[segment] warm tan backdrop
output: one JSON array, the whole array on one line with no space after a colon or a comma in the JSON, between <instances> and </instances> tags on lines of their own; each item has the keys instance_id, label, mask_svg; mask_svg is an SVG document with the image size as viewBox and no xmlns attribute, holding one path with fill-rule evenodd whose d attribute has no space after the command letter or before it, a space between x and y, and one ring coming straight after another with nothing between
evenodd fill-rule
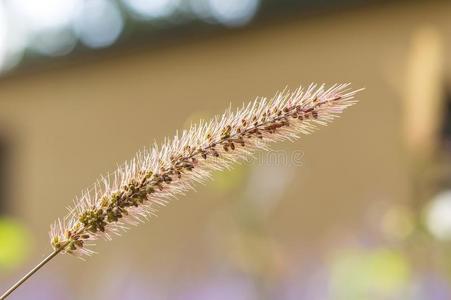
<instances>
[{"instance_id":1,"label":"warm tan backdrop","mask_svg":"<svg viewBox=\"0 0 451 300\"><path fill-rule=\"evenodd\" d=\"M252 164L220 176L219 183L200 187L161 211L158 218L109 243L100 242L97 249L101 253L84 262L61 256L34 278L27 288L39 286L66 290L56 295L68 299L147 299L204 299L193 292L204 282L210 288L223 285L230 292L229 281L215 278L229 278L244 299L317 299L395 299L381 297L397 295L407 300L422 262L437 256L422 248L420 257L403 251L420 243L384 236L384 216L393 207L415 213L419 206L409 204L414 197L415 156L407 143L409 131L406 127L412 90L423 84L431 89L431 103L440 102L446 75L451 68L447 53L451 50L450 2L423 3L374 6L346 12L265 24L214 37L157 48L134 48L102 58L82 60L43 71L24 72L0 79L0 129L11 147L11 199L7 213L23 224L31 237L28 255L18 266L0 271L1 286L5 286L50 250L47 234L50 222L65 213L64 208L82 188L91 184L99 175L132 156L139 149L172 134L193 120L219 113L231 103L236 106L256 96L270 96L286 86L293 88L312 82L352 82L354 87L367 87L359 96L362 101L331 126L294 144L276 145L290 156L294 150L303 150L303 166ZM368 247L396 257L394 273L402 275L382 287L362 284L362 290L347 292L340 281L341 264L333 259L350 248L359 253ZM14 299L22 299L31 292L25 287ZM440 274L447 272L432 264L430 268ZM235 279L243 277L245 284L235 284ZM417 63L416 57L421 57L425 64ZM435 63L438 67L421 69ZM265 187L275 181L274 188ZM313 274L323 279L315 281Z\"/></svg>"}]
</instances>

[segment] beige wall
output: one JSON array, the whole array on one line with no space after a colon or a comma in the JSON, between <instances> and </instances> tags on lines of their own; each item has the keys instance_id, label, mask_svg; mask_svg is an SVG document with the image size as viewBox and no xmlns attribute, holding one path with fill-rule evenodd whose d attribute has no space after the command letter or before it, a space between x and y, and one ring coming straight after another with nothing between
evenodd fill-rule
<instances>
[{"instance_id":1,"label":"beige wall","mask_svg":"<svg viewBox=\"0 0 451 300\"><path fill-rule=\"evenodd\" d=\"M14 154L14 200L12 213L29 225L34 235L34 259L47 249L47 231L50 222L64 214L64 208L79 191L93 182L99 174L112 169L139 149L172 134L194 115L210 115L221 112L230 102L235 106L258 95L269 96L286 85L293 88L312 82L352 82L354 87L367 87L360 97L361 103L345 113L344 118L314 135L294 144L276 145L277 149L303 149L304 165L295 170L296 174L267 221L266 227L288 255L295 255L301 248L311 251L324 242L324 237L342 228L356 228L365 222L364 207L396 201L408 201L408 180L401 136L402 104L406 86L405 77L412 37L426 25L438 33L447 53L451 51L450 2L445 1L426 4L390 5L271 24L208 39L154 50L131 50L124 54L38 73L5 78L0 81L0 125L2 130L11 135ZM205 245L205 232L212 222L210 217L231 203L233 194L217 196L209 187L199 187L198 191L180 199L162 211L159 219L131 231L127 236L110 243L100 242L97 248L102 254L93 258L90 267L93 271L122 256L124 252L131 253L126 262L140 262L140 269L155 270L163 267L170 275L190 265L190 271L203 268L203 260L209 252ZM82 268L78 261L60 257L52 269L67 266L76 270ZM83 282L87 288L95 284Z\"/></svg>"}]
</instances>

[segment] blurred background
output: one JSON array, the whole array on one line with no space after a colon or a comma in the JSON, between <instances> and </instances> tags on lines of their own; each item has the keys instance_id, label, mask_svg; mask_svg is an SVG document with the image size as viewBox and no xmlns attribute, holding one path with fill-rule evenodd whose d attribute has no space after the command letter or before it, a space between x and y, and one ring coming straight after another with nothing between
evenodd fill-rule
<instances>
[{"instance_id":1,"label":"blurred background","mask_svg":"<svg viewBox=\"0 0 451 300\"><path fill-rule=\"evenodd\" d=\"M451 59L451 1L278 0L2 0L0 6L0 288L4 290L51 251L48 239L49 224L62 215L76 194L138 151L199 119L219 114L230 104L236 106L257 96L270 96L286 86L293 88L311 83L352 82L355 88L366 87L358 96L361 102L345 112L343 119L295 143L277 144L275 157L261 154L251 163L214 175L215 180L160 210L159 217L108 243L101 240L95 250L101 252L84 262L69 256L59 256L18 290L10 299L197 299L241 300L264 299L451 299Z\"/></svg>"}]
</instances>

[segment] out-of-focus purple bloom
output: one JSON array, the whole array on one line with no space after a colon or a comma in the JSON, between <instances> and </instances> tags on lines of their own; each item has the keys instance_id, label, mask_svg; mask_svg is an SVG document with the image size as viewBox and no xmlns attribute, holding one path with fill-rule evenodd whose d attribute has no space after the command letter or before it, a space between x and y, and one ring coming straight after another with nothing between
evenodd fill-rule
<instances>
[{"instance_id":1,"label":"out-of-focus purple bloom","mask_svg":"<svg viewBox=\"0 0 451 300\"><path fill-rule=\"evenodd\" d=\"M179 300L212 300L210 299L219 300L252 300L257 299L257 293L252 281L246 277L237 275L235 276L227 276L203 280L202 282L186 289L180 289L176 296L170 299Z\"/></svg>"}]
</instances>

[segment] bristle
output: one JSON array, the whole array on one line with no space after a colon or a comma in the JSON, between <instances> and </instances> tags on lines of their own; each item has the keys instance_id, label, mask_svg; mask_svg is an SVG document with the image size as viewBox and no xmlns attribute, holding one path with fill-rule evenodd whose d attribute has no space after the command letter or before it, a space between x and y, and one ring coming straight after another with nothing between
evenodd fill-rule
<instances>
[{"instance_id":1,"label":"bristle","mask_svg":"<svg viewBox=\"0 0 451 300\"><path fill-rule=\"evenodd\" d=\"M165 140L162 145L138 152L133 159L119 167L114 173L100 179L88 190L81 193L65 218L57 221L51 226L50 234L52 247L77 256L93 254L88 248L93 241L102 238L109 240L115 235L119 235L127 229L129 225L135 225L155 215L158 206L164 206L173 198L191 189L196 182L202 183L209 178L212 171L228 168L234 163L245 160L259 149L267 150L270 142L295 139L301 134L308 134L317 129L318 125L327 125L346 108L357 102L353 99L358 90L351 91L348 84L334 85L327 89L322 85L318 88L312 84L306 89L299 88L291 92L287 90L276 94L271 100L258 99L233 112L230 108L220 117L216 117L208 122L202 121L181 133L174 136L172 140Z\"/></svg>"}]
</instances>

